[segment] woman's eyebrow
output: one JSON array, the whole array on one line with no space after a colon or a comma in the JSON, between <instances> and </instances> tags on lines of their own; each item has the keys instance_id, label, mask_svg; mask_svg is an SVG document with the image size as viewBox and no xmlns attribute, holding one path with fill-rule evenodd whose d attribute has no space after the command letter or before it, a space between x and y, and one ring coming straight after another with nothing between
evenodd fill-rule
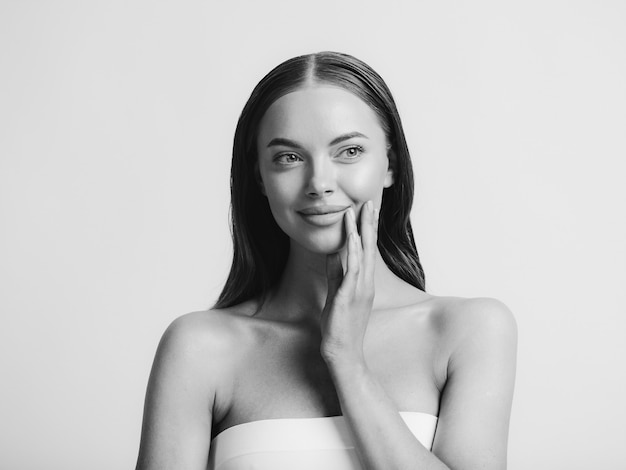
<instances>
[{"instance_id":1,"label":"woman's eyebrow","mask_svg":"<svg viewBox=\"0 0 626 470\"><path fill-rule=\"evenodd\" d=\"M303 148L300 144L295 141L289 139L283 138L274 138L269 142L267 146L268 148L274 146L283 146L295 148L299 149L303 149Z\"/></svg>"},{"instance_id":2,"label":"woman's eyebrow","mask_svg":"<svg viewBox=\"0 0 626 470\"><path fill-rule=\"evenodd\" d=\"M332 140L329 144L329 146L333 146L346 140L347 140L358 137L364 138L368 138L367 136L359 132L354 131L356 132L352 132L344 134L343 134Z\"/></svg>"},{"instance_id":3,"label":"woman's eyebrow","mask_svg":"<svg viewBox=\"0 0 626 470\"><path fill-rule=\"evenodd\" d=\"M278 137L273 139L268 143L267 147L278 146L283 146L295 148L299 149L303 149L303 146L297 142L293 140L285 138ZM359 132L355 131L341 135L332 140L329 144L329 146L333 146L350 139L358 137L363 138L368 138L367 136Z\"/></svg>"}]
</instances>

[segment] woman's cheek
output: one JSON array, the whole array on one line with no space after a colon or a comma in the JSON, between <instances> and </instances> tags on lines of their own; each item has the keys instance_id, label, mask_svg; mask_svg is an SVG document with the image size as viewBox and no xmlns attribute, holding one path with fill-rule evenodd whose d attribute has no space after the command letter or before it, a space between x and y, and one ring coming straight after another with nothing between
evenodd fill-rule
<instances>
[{"instance_id":1,"label":"woman's cheek","mask_svg":"<svg viewBox=\"0 0 626 470\"><path fill-rule=\"evenodd\" d=\"M289 218L293 209L294 205L297 205L298 193L298 186L292 178L274 178L268 180L265 185L265 191L272 214L281 227Z\"/></svg>"},{"instance_id":2,"label":"woman's cheek","mask_svg":"<svg viewBox=\"0 0 626 470\"><path fill-rule=\"evenodd\" d=\"M345 178L344 190L351 199L358 204L363 204L369 200L376 202L380 200L383 189L384 179L387 172L383 173L377 168L366 167L356 169L356 171L348 172Z\"/></svg>"},{"instance_id":3,"label":"woman's cheek","mask_svg":"<svg viewBox=\"0 0 626 470\"><path fill-rule=\"evenodd\" d=\"M294 197L296 191L297 183L294 178L290 178L286 175L282 175L272 175L265 180L265 191L271 205L282 205L289 204Z\"/></svg>"}]
</instances>

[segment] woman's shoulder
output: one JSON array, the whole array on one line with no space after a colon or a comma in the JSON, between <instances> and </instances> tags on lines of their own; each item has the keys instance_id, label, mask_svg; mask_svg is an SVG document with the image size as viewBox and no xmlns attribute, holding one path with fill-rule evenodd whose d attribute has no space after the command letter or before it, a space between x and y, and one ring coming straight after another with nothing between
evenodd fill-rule
<instances>
[{"instance_id":1,"label":"woman's shoulder","mask_svg":"<svg viewBox=\"0 0 626 470\"><path fill-rule=\"evenodd\" d=\"M163 340L175 343L183 348L197 351L208 348L215 349L227 348L235 343L241 344L243 338L242 336L254 307L253 302L247 302L231 307L192 312L179 316L170 323L163 336Z\"/></svg>"},{"instance_id":2,"label":"woman's shoulder","mask_svg":"<svg viewBox=\"0 0 626 470\"><path fill-rule=\"evenodd\" d=\"M449 297L431 296L428 302L428 316L431 324L436 331L441 343L448 352L450 356L456 353L462 354L479 343L487 348L496 348L500 350L516 348L517 342L517 323L510 309L500 300L485 297L475 298Z\"/></svg>"},{"instance_id":3,"label":"woman's shoulder","mask_svg":"<svg viewBox=\"0 0 626 470\"><path fill-rule=\"evenodd\" d=\"M423 327L438 338L452 344L456 344L469 337L487 339L497 337L515 338L517 334L517 327L515 319L510 309L502 302L496 299L487 297L469 298L446 296L438 296L421 292L414 295L412 300L394 311L405 313L394 317L408 328L413 325L423 331Z\"/></svg>"},{"instance_id":4,"label":"woman's shoulder","mask_svg":"<svg viewBox=\"0 0 626 470\"><path fill-rule=\"evenodd\" d=\"M453 332L474 333L478 330L485 331L498 331L503 332L516 329L516 323L513 315L509 308L502 302L494 298L483 297L475 298L447 297L431 296L430 302L433 314L436 319L444 328Z\"/></svg>"},{"instance_id":5,"label":"woman's shoulder","mask_svg":"<svg viewBox=\"0 0 626 470\"><path fill-rule=\"evenodd\" d=\"M400 286L394 286L393 293L385 296L383 303L388 305L393 310L403 310L411 317L419 318L420 322L424 317L441 327L450 328L458 327L465 328L472 326L487 326L496 327L498 323L502 328L510 328L516 324L510 309L502 302L494 298L483 297L473 298L467 298L455 296L442 296L434 295L403 282Z\"/></svg>"},{"instance_id":6,"label":"woman's shoulder","mask_svg":"<svg viewBox=\"0 0 626 470\"><path fill-rule=\"evenodd\" d=\"M179 316L170 323L163 334L158 346L153 369L154 380L166 384L175 381L185 381L189 387L201 390L212 390L216 400L213 405L213 411L218 420L229 410L229 398L232 394L235 372L245 358L252 343L249 339L254 337L253 330L248 326L249 320L246 304L235 307L192 312Z\"/></svg>"}]
</instances>

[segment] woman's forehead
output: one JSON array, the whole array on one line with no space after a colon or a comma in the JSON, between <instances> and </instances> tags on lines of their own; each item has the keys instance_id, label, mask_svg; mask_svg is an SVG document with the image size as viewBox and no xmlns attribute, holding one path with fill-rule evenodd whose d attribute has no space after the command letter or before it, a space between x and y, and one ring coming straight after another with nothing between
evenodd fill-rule
<instances>
[{"instance_id":1,"label":"woman's forehead","mask_svg":"<svg viewBox=\"0 0 626 470\"><path fill-rule=\"evenodd\" d=\"M343 134L349 132L359 132L373 138L384 137L384 132L381 126L377 115L366 102L354 94L340 87L327 85L314 85L299 89L282 96L269 107L261 121L259 131L259 144L261 145L276 137L282 137L307 140L316 136L320 137L328 137L334 134Z\"/></svg>"}]
</instances>

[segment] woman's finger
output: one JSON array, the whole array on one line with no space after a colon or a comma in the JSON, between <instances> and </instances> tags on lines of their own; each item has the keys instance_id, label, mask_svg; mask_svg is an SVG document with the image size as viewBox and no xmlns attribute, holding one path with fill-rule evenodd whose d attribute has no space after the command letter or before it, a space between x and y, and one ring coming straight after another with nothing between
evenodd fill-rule
<instances>
[{"instance_id":1,"label":"woman's finger","mask_svg":"<svg viewBox=\"0 0 626 470\"><path fill-rule=\"evenodd\" d=\"M347 255L346 268L340 290L337 295L344 295L348 298L352 297L356 288L360 267L360 260L358 235L356 229L354 210L350 207L345 216L345 225L347 237Z\"/></svg>"},{"instance_id":2,"label":"woman's finger","mask_svg":"<svg viewBox=\"0 0 626 470\"><path fill-rule=\"evenodd\" d=\"M359 258L359 266L361 265L362 251L363 253L362 240L361 235L357 227L357 221L356 214L352 208L352 215L349 220L350 226L350 233L354 233L355 239L357 243L357 254Z\"/></svg>"},{"instance_id":3,"label":"woman's finger","mask_svg":"<svg viewBox=\"0 0 626 470\"><path fill-rule=\"evenodd\" d=\"M363 260L364 275L366 276L366 281L373 278L373 271L376 257L377 241L377 227L375 219L375 213L373 203L372 201L368 201L363 207L361 211L361 235L364 253Z\"/></svg>"},{"instance_id":4,"label":"woman's finger","mask_svg":"<svg viewBox=\"0 0 626 470\"><path fill-rule=\"evenodd\" d=\"M359 275L361 270L361 256L360 243L356 231L353 231L349 237L347 263L347 268L346 277L348 281L346 288L352 296L353 295L358 284Z\"/></svg>"},{"instance_id":5,"label":"woman's finger","mask_svg":"<svg viewBox=\"0 0 626 470\"><path fill-rule=\"evenodd\" d=\"M332 253L327 256L326 261L326 269L328 293L327 294L327 303L333 299L342 283L343 277L343 270L341 262L341 258L339 253Z\"/></svg>"}]
</instances>

